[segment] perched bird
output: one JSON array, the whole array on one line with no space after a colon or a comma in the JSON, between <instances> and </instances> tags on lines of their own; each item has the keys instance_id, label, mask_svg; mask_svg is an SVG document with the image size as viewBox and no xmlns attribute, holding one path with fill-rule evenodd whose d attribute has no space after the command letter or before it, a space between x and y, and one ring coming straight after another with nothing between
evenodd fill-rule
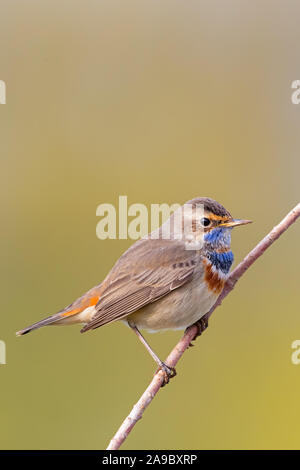
<instances>
[{"instance_id":1,"label":"perched bird","mask_svg":"<svg viewBox=\"0 0 300 470\"><path fill-rule=\"evenodd\" d=\"M154 332L169 329L184 329L196 322L200 333L208 326L203 319L221 293L233 261L231 247L231 228L251 222L247 220L233 219L229 212L220 204L212 199L199 197L189 201L171 215L169 219L158 229L134 243L118 260L101 284L94 287L63 310L18 332L17 335L24 335L35 329L48 325L66 325L76 323L83 323L82 333L121 319L135 332L164 373L166 382L176 374L175 370L161 361L138 330L143 329Z\"/></svg>"}]
</instances>

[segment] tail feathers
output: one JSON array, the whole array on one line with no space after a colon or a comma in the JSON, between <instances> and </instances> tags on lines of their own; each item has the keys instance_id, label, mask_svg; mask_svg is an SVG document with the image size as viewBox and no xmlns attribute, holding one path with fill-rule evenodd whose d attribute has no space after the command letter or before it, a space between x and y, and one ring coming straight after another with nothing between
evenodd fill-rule
<instances>
[{"instance_id":1,"label":"tail feathers","mask_svg":"<svg viewBox=\"0 0 300 470\"><path fill-rule=\"evenodd\" d=\"M30 326L17 332L16 335L19 336L24 335L34 330L39 328L53 323L58 321L62 317L61 313L57 313L57 314L52 315L38 322L37 322Z\"/></svg>"},{"instance_id":2,"label":"tail feathers","mask_svg":"<svg viewBox=\"0 0 300 470\"><path fill-rule=\"evenodd\" d=\"M101 284L91 289L86 293L64 309L55 314L48 317L16 333L17 336L25 335L31 331L47 325L54 324L54 323L58 324L85 323L91 320L91 318L94 313L94 307L99 300L99 291Z\"/></svg>"}]
</instances>

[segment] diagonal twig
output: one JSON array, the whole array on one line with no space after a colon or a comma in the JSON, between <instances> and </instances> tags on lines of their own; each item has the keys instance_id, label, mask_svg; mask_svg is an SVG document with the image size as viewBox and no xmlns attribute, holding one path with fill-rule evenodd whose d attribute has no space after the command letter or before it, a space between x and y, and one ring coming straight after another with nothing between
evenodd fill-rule
<instances>
[{"instance_id":1,"label":"diagonal twig","mask_svg":"<svg viewBox=\"0 0 300 470\"><path fill-rule=\"evenodd\" d=\"M223 290L216 302L206 316L210 317L214 310L221 304L223 299L230 293L239 279L252 264L264 253L266 249L288 229L297 219L300 215L300 203L298 203L282 220L279 224L272 229L248 254L240 264L232 271L227 280ZM162 371L158 371L153 378L150 384L132 409L130 413L125 419L116 433L108 445L107 450L118 450L140 418L141 419L144 412L160 389L164 382L164 377ZM193 325L188 329L169 355L165 363L171 367L175 367L185 350L189 347L190 343L196 336L198 332L197 326Z\"/></svg>"}]
</instances>

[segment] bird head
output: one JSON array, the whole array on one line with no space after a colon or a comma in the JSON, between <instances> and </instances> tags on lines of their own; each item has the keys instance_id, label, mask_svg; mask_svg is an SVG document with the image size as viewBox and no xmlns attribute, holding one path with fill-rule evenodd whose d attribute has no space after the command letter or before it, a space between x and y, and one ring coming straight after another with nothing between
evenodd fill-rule
<instances>
[{"instance_id":1,"label":"bird head","mask_svg":"<svg viewBox=\"0 0 300 470\"><path fill-rule=\"evenodd\" d=\"M209 245L221 248L222 246L229 247L231 240L231 230L235 227L251 223L251 220L239 219L234 219L231 215L221 204L210 198L196 198L184 204L181 209L183 215L181 221L184 222L184 240L191 243L191 250L195 241L201 245ZM177 228L179 228L180 222Z\"/></svg>"}]
</instances>

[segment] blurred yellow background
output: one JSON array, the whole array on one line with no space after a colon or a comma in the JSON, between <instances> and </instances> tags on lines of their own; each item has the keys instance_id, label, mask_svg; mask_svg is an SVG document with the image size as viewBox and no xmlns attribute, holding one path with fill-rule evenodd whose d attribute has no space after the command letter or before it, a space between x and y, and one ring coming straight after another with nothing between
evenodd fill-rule
<instances>
[{"instance_id":1,"label":"blurred yellow background","mask_svg":"<svg viewBox=\"0 0 300 470\"><path fill-rule=\"evenodd\" d=\"M119 195L128 195L128 203L181 203L196 196L210 196L223 204L235 217L252 219L256 222L233 233L233 249L237 263L299 200L299 136L300 107L291 103L291 82L299 78L299 2L259 1L113 1L0 1L0 79L7 83L7 105L0 105L1 205L1 305L0 339L7 343L7 365L0 365L0 447L12 449L103 449L153 376L155 365L135 336L119 322L81 336L78 327L42 329L28 336L15 338L15 331L59 310L101 280L132 240L99 241L96 237L96 207L103 202L117 204ZM291 342L300 337L299 292L299 243L300 223L294 225L249 271L211 319L209 329L185 355L177 367L178 377L160 392L122 448L126 449L300 448L300 366L291 364ZM180 338L180 331L146 336L162 359Z\"/></svg>"}]
</instances>

